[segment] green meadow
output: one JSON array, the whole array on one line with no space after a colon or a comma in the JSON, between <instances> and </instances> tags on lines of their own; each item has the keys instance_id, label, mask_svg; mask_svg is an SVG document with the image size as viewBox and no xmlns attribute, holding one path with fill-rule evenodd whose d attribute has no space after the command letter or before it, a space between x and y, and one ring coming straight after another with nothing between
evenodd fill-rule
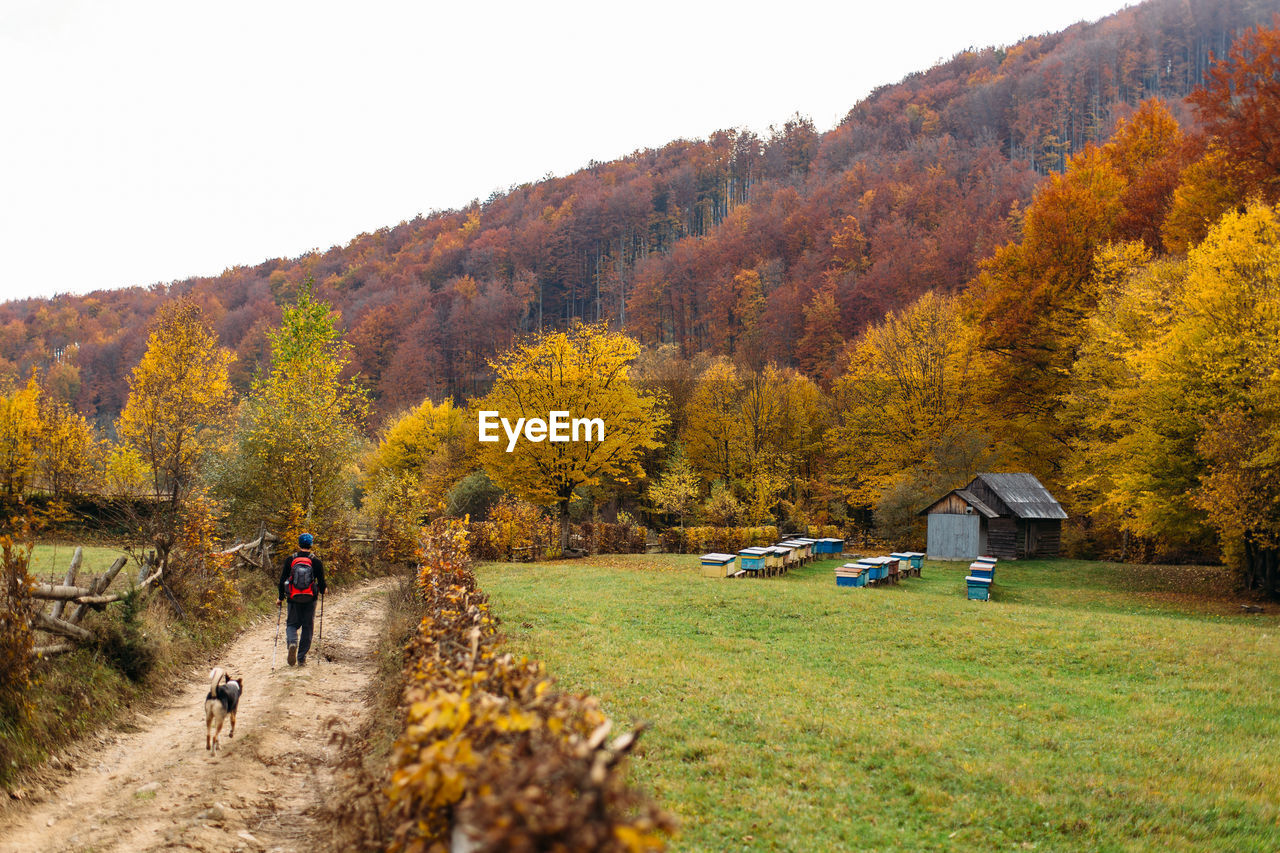
<instances>
[{"instance_id":1,"label":"green meadow","mask_svg":"<svg viewBox=\"0 0 1280 853\"><path fill-rule=\"evenodd\" d=\"M1220 568L1119 565L1065 560L1000 563L990 602L968 601L960 564L926 563L922 576L889 588L836 588L830 560L762 581L702 578L693 556L626 555L547 564L485 564L476 569L516 653L543 659L565 689L596 694L617 722L649 721L630 774L680 820L674 850L1280 850L1280 616L1249 614L1214 592L1228 582Z\"/></svg>"},{"instance_id":2,"label":"green meadow","mask_svg":"<svg viewBox=\"0 0 1280 853\"><path fill-rule=\"evenodd\" d=\"M76 544L47 541L36 544L33 548L28 569L31 576L41 583L62 583L76 548ZM119 556L123 556L125 552L118 548L98 546L83 546L81 564L77 578L83 584L92 578L105 572ZM136 575L137 565L127 565L123 571Z\"/></svg>"}]
</instances>

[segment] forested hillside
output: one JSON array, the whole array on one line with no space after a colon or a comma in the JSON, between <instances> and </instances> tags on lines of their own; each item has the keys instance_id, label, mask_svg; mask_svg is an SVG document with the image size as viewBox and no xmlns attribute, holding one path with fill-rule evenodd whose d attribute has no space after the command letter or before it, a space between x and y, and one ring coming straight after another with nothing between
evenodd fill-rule
<instances>
[{"instance_id":1,"label":"forested hillside","mask_svg":"<svg viewBox=\"0 0 1280 853\"><path fill-rule=\"evenodd\" d=\"M467 395L485 388L489 359L523 331L562 326L572 318L603 319L648 343L675 342L688 354L703 351L798 367L818 379L831 379L834 355L862 329L929 290L956 292L976 276L979 262L1018 235L1023 210L1039 181L1087 144L1108 138L1117 121L1143 99L1161 95L1185 128L1194 120L1181 101L1201 79L1211 50L1222 54L1235 32L1280 10L1276 0L1154 0L1101 20L1007 47L965 51L925 72L873 92L826 134L800 116L765 135L725 129L704 140L680 140L569 175L511 188L465 210L442 212L359 236L343 247L170 284L0 305L0 367L19 383L38 367L46 389L105 428L124 407L127 377L143 353L146 327L158 306L178 295L192 293L234 354L232 382L243 390L267 351L267 331L280 322L280 307L309 275L318 283L316 294L337 307L378 413L385 414L431 397Z\"/></svg>"}]
</instances>

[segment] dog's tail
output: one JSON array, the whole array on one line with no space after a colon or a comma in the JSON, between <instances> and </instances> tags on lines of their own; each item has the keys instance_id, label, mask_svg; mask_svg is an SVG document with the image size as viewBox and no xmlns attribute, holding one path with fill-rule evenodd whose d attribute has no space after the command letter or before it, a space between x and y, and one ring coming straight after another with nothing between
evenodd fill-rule
<instances>
[{"instance_id":1,"label":"dog's tail","mask_svg":"<svg viewBox=\"0 0 1280 853\"><path fill-rule=\"evenodd\" d=\"M216 698L217 693L217 689L220 683L228 678L227 674L222 667L214 667L210 672L211 684L209 694L209 698Z\"/></svg>"}]
</instances>

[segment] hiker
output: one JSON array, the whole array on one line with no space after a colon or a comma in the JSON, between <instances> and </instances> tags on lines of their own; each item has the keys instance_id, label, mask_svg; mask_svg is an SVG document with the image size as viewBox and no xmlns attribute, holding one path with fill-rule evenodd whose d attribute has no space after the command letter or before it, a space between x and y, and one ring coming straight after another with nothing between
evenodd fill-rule
<instances>
[{"instance_id":1,"label":"hiker","mask_svg":"<svg viewBox=\"0 0 1280 853\"><path fill-rule=\"evenodd\" d=\"M326 589L323 565L321 559L311 551L314 539L310 533L303 533L298 538L299 549L284 559L278 586L279 595L278 608L288 599L288 610L286 624L286 638L288 649L287 661L289 666L304 666L311 643L317 597L323 595Z\"/></svg>"}]
</instances>

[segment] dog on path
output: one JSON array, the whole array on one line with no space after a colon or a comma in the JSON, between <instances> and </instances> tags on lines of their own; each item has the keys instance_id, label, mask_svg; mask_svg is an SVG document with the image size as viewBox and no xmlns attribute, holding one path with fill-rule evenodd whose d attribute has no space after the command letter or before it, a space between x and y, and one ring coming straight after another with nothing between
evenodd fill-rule
<instances>
[{"instance_id":1,"label":"dog on path","mask_svg":"<svg viewBox=\"0 0 1280 853\"><path fill-rule=\"evenodd\" d=\"M210 689L204 703L206 726L206 749L216 753L218 749L218 739L225 719L229 717L230 721L229 738L234 736L238 703L243 689L243 677L231 678L222 667L214 667L210 672L211 684Z\"/></svg>"}]
</instances>

